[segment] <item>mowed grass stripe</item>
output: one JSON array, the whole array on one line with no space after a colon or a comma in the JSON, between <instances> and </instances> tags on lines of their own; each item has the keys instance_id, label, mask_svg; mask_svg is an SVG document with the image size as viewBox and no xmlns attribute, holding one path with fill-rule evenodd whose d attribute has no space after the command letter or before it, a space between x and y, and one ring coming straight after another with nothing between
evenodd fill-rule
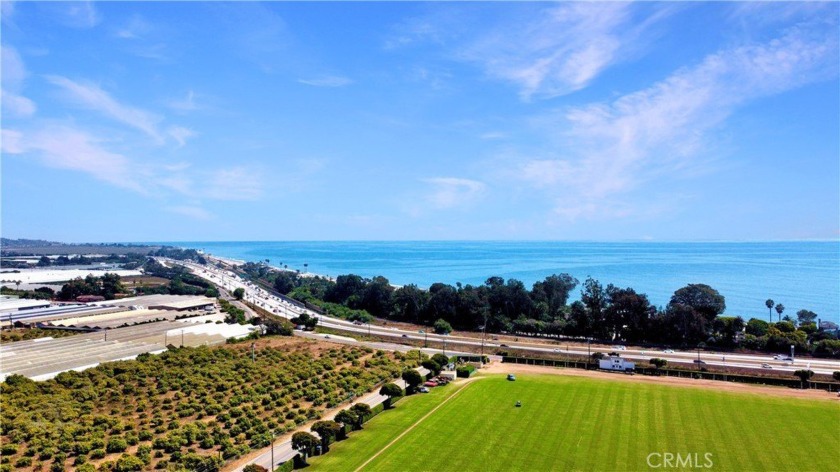
<instances>
[{"instance_id":1,"label":"mowed grass stripe","mask_svg":"<svg viewBox=\"0 0 840 472\"><path fill-rule=\"evenodd\" d=\"M408 471L451 470L458 471L645 470L649 452L695 454L701 462L706 451L713 454L714 470L770 470L813 471L836 470L840 405L832 402L773 397L643 383L545 375L523 375L515 382L507 382L503 376L489 376L472 384L362 469L366 471ZM385 427L391 418L405 429L444 398L449 387L400 401L396 410L386 412L371 421L364 431L339 444L326 456L312 460L312 470L353 470L400 433ZM520 409L513 405L518 399L524 404ZM385 441L379 437L384 434L390 435ZM416 414L408 410L424 409Z\"/></svg>"}]
</instances>

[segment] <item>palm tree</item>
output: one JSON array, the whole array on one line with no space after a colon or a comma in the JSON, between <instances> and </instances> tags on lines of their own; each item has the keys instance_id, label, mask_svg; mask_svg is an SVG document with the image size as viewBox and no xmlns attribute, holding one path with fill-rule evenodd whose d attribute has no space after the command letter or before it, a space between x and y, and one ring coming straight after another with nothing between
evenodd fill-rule
<instances>
[{"instance_id":1,"label":"palm tree","mask_svg":"<svg viewBox=\"0 0 840 472\"><path fill-rule=\"evenodd\" d=\"M783 304L780 303L775 306L775 309L779 317L779 321L781 321L781 316L785 308Z\"/></svg>"},{"instance_id":2,"label":"palm tree","mask_svg":"<svg viewBox=\"0 0 840 472\"><path fill-rule=\"evenodd\" d=\"M303 266L304 264L304 272L307 272L308 268L308 263L304 263Z\"/></svg>"},{"instance_id":3,"label":"palm tree","mask_svg":"<svg viewBox=\"0 0 840 472\"><path fill-rule=\"evenodd\" d=\"M765 303L765 304L769 311L770 317L770 321L772 324L772 309L775 305L775 302L771 299L767 299Z\"/></svg>"}]
</instances>

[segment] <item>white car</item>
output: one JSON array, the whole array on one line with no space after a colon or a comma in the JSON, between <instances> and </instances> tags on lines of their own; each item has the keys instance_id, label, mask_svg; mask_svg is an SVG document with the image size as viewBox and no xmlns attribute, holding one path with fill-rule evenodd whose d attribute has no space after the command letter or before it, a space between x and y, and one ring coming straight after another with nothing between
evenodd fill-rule
<instances>
[{"instance_id":1,"label":"white car","mask_svg":"<svg viewBox=\"0 0 840 472\"><path fill-rule=\"evenodd\" d=\"M763 367L761 368L772 369L772 366L770 364L764 363L761 366Z\"/></svg>"},{"instance_id":2,"label":"white car","mask_svg":"<svg viewBox=\"0 0 840 472\"><path fill-rule=\"evenodd\" d=\"M673 354L674 352L674 350L670 349L665 349L661 352L669 354Z\"/></svg>"},{"instance_id":3,"label":"white car","mask_svg":"<svg viewBox=\"0 0 840 472\"><path fill-rule=\"evenodd\" d=\"M420 387L418 390L418 392L423 393L429 393L429 389L426 387Z\"/></svg>"},{"instance_id":4,"label":"white car","mask_svg":"<svg viewBox=\"0 0 840 472\"><path fill-rule=\"evenodd\" d=\"M613 346L614 351L615 350L622 351L626 350L626 347L622 345L615 345L617 346Z\"/></svg>"}]
</instances>

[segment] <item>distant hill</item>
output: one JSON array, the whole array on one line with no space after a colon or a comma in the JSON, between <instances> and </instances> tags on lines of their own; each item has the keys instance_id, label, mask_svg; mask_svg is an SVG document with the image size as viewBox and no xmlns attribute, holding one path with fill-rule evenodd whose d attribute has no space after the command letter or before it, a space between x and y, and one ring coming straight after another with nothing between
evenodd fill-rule
<instances>
[{"instance_id":1,"label":"distant hill","mask_svg":"<svg viewBox=\"0 0 840 472\"><path fill-rule=\"evenodd\" d=\"M33 239L18 239L0 238L0 247L3 255L51 255L74 254L124 254L133 253L146 254L161 247L138 244L112 243L85 243L75 244Z\"/></svg>"}]
</instances>

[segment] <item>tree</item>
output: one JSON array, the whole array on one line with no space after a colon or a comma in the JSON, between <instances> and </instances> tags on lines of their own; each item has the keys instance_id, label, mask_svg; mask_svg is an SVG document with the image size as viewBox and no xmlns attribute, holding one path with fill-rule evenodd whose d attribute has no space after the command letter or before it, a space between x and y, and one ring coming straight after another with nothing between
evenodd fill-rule
<instances>
[{"instance_id":1,"label":"tree","mask_svg":"<svg viewBox=\"0 0 840 472\"><path fill-rule=\"evenodd\" d=\"M248 464L250 465L246 465L243 469L243 472L268 472L268 470L264 467L257 464Z\"/></svg>"},{"instance_id":2,"label":"tree","mask_svg":"<svg viewBox=\"0 0 840 472\"><path fill-rule=\"evenodd\" d=\"M333 440L337 438L339 433L340 433L341 427L337 422L329 420L324 421L318 421L313 424L311 428L313 432L317 433L321 440L322 453L329 451L329 445Z\"/></svg>"},{"instance_id":3,"label":"tree","mask_svg":"<svg viewBox=\"0 0 840 472\"><path fill-rule=\"evenodd\" d=\"M442 353L438 353L433 355L431 359L443 368L445 366L449 364L449 358L443 354Z\"/></svg>"},{"instance_id":4,"label":"tree","mask_svg":"<svg viewBox=\"0 0 840 472\"><path fill-rule=\"evenodd\" d=\"M372 410L368 404L364 403L357 403L352 406L351 410L357 417L357 429L362 429L362 424L368 419L372 416Z\"/></svg>"},{"instance_id":5,"label":"tree","mask_svg":"<svg viewBox=\"0 0 840 472\"><path fill-rule=\"evenodd\" d=\"M709 322L725 311L725 298L716 290L705 284L690 284L675 291L669 303L669 306L678 305L682 305L690 307L705 318Z\"/></svg>"},{"instance_id":6,"label":"tree","mask_svg":"<svg viewBox=\"0 0 840 472\"><path fill-rule=\"evenodd\" d=\"M546 321L550 320L562 315L562 308L566 306L570 292L579 284L578 280L566 273L558 275L556 274L546 277L543 281L534 283L531 291L531 295L535 303L544 303L545 309L544 317Z\"/></svg>"},{"instance_id":7,"label":"tree","mask_svg":"<svg viewBox=\"0 0 840 472\"><path fill-rule=\"evenodd\" d=\"M801 382L802 388L805 388L805 384L814 374L814 372L808 369L801 369L794 372L794 375L800 378Z\"/></svg>"},{"instance_id":8,"label":"tree","mask_svg":"<svg viewBox=\"0 0 840 472\"><path fill-rule=\"evenodd\" d=\"M449 334L452 330L451 324L442 319L435 320L434 327L435 333L440 334Z\"/></svg>"},{"instance_id":9,"label":"tree","mask_svg":"<svg viewBox=\"0 0 840 472\"><path fill-rule=\"evenodd\" d=\"M431 371L433 375L437 375L440 373L441 367L438 363L431 359L427 359L421 362L421 366Z\"/></svg>"},{"instance_id":10,"label":"tree","mask_svg":"<svg viewBox=\"0 0 840 472\"><path fill-rule=\"evenodd\" d=\"M350 410L342 410L336 415L335 420L350 428L355 430L357 425L359 421L358 415Z\"/></svg>"},{"instance_id":11,"label":"tree","mask_svg":"<svg viewBox=\"0 0 840 472\"><path fill-rule=\"evenodd\" d=\"M818 315L815 313L809 310L802 309L797 312L797 317L799 325L803 325L808 323L812 323L817 319Z\"/></svg>"},{"instance_id":12,"label":"tree","mask_svg":"<svg viewBox=\"0 0 840 472\"><path fill-rule=\"evenodd\" d=\"M779 317L780 322L781 320L781 316L785 309L785 307L783 304L779 303L780 304L776 304L775 309Z\"/></svg>"},{"instance_id":13,"label":"tree","mask_svg":"<svg viewBox=\"0 0 840 472\"><path fill-rule=\"evenodd\" d=\"M241 287L237 288L233 291L233 296L238 300L242 300L244 296L245 293L244 288Z\"/></svg>"},{"instance_id":14,"label":"tree","mask_svg":"<svg viewBox=\"0 0 840 472\"><path fill-rule=\"evenodd\" d=\"M420 373L413 369L403 371L402 375L402 379L407 383L406 390L407 393L413 393L416 388L423 383L424 380Z\"/></svg>"},{"instance_id":15,"label":"tree","mask_svg":"<svg viewBox=\"0 0 840 472\"><path fill-rule=\"evenodd\" d=\"M387 383L380 388L379 394L383 395L388 397L384 405L386 409L391 408L393 403L394 399L400 397L404 395L404 390L398 385L392 382L391 383Z\"/></svg>"},{"instance_id":16,"label":"tree","mask_svg":"<svg viewBox=\"0 0 840 472\"><path fill-rule=\"evenodd\" d=\"M311 454L314 447L318 442L317 438L311 434L306 432L296 432L292 437L291 444L293 449L297 451L301 454L301 459L303 464L306 464L306 457Z\"/></svg>"},{"instance_id":17,"label":"tree","mask_svg":"<svg viewBox=\"0 0 840 472\"><path fill-rule=\"evenodd\" d=\"M771 299L767 299L765 303L765 305L768 309L770 318L768 322L772 323L772 310L775 305L775 301Z\"/></svg>"},{"instance_id":18,"label":"tree","mask_svg":"<svg viewBox=\"0 0 840 472\"><path fill-rule=\"evenodd\" d=\"M653 358L648 362L655 367L657 372L668 363L666 359L658 358Z\"/></svg>"},{"instance_id":19,"label":"tree","mask_svg":"<svg viewBox=\"0 0 840 472\"><path fill-rule=\"evenodd\" d=\"M753 335L757 337L765 336L767 334L770 324L762 320L752 318L747 322L746 329L747 334Z\"/></svg>"},{"instance_id":20,"label":"tree","mask_svg":"<svg viewBox=\"0 0 840 472\"><path fill-rule=\"evenodd\" d=\"M50 266L52 262L50 258L46 256L41 256L37 264L38 267L46 267Z\"/></svg>"}]
</instances>

